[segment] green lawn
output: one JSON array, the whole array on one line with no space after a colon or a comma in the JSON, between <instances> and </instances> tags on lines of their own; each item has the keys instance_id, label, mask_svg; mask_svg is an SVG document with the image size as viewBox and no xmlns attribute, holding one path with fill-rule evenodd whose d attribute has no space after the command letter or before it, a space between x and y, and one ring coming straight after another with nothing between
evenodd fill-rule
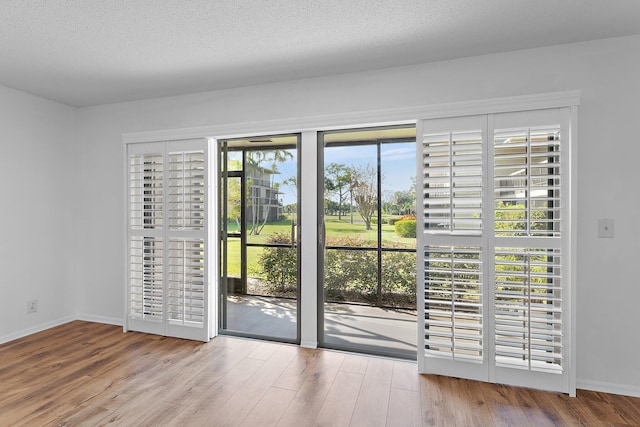
<instances>
[{"instance_id":1,"label":"green lawn","mask_svg":"<svg viewBox=\"0 0 640 427\"><path fill-rule=\"evenodd\" d=\"M350 216L343 216L342 220L338 220L337 216L326 216L325 220L327 236L337 238L347 236L360 238L365 242L364 246L373 246L377 240L377 224L372 224L372 230L366 230L364 224L358 215L354 215L354 224L350 224ZM291 224L290 220L285 220L266 224L260 235L247 235L247 243L267 243L269 236L278 233L291 234ZM394 247L416 248L416 238L404 238L395 234L394 226L383 223L382 228L382 242ZM228 238L228 275L234 277L240 277L240 238ZM261 270L259 259L263 248L247 247L248 275L252 277L259 277ZM229 222L228 231L233 232L238 231L235 222ZM386 218L382 217L384 223Z\"/></svg>"}]
</instances>

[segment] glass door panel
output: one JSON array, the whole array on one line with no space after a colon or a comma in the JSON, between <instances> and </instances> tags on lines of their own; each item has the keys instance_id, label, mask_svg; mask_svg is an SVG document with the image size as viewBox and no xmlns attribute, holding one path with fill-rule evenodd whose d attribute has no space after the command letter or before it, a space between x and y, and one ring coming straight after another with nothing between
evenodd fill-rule
<instances>
[{"instance_id":1,"label":"glass door panel","mask_svg":"<svg viewBox=\"0 0 640 427\"><path fill-rule=\"evenodd\" d=\"M320 304L321 344L326 347L416 359L416 298L415 279L416 275L415 210L415 127L408 126L321 133L320 138L323 145L322 159L324 186L322 209L325 231L322 282L322 300Z\"/></svg>"},{"instance_id":2,"label":"glass door panel","mask_svg":"<svg viewBox=\"0 0 640 427\"><path fill-rule=\"evenodd\" d=\"M299 341L298 312L299 275L297 214L298 200L297 188L298 176L298 162L297 155L298 135L278 136L222 141L221 192L225 201L222 212L223 231L221 241L222 282L228 284L222 287L221 301L221 332L231 334L295 342Z\"/></svg>"}]
</instances>

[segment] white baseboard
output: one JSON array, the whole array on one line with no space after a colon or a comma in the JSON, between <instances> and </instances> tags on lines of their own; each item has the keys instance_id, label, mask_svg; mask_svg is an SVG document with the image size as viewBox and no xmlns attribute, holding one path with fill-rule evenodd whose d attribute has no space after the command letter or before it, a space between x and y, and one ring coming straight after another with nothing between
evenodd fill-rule
<instances>
[{"instance_id":1,"label":"white baseboard","mask_svg":"<svg viewBox=\"0 0 640 427\"><path fill-rule=\"evenodd\" d=\"M36 333L70 322L77 319L73 316L65 316L65 317L31 327L3 336L0 336L0 344L2 344Z\"/></svg>"},{"instance_id":2,"label":"white baseboard","mask_svg":"<svg viewBox=\"0 0 640 427\"><path fill-rule=\"evenodd\" d=\"M92 315L84 314L77 314L76 320L86 321L87 322L100 323L118 326L123 326L123 321L121 318L117 318L101 316Z\"/></svg>"},{"instance_id":3,"label":"white baseboard","mask_svg":"<svg viewBox=\"0 0 640 427\"><path fill-rule=\"evenodd\" d=\"M640 397L640 386L638 385L622 384L589 380L581 379L577 379L576 384L577 388L580 389L622 395L636 397Z\"/></svg>"}]
</instances>

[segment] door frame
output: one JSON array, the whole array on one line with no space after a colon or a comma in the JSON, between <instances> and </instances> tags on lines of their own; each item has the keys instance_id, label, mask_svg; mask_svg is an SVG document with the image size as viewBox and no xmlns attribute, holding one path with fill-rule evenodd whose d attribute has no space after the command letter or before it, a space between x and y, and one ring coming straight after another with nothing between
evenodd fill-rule
<instances>
[{"instance_id":1,"label":"door frame","mask_svg":"<svg viewBox=\"0 0 640 427\"><path fill-rule=\"evenodd\" d=\"M324 152L326 147L323 140L323 136L328 134L395 129L402 129L411 127L415 128L415 122L406 121L389 125L374 125L325 130L317 133L317 197L318 233L317 270L317 325L318 343L320 347L353 352L412 360L416 360L415 355L409 356L402 352L386 351L377 351L373 349L337 345L325 342L324 277L325 240L326 234L324 219ZM371 142L361 143L351 143L345 142L342 146L374 146L376 151L376 178L378 206L376 217L376 226L377 244L375 248L360 249L367 251L375 251L377 259L377 286L380 286L382 279L382 261L384 252L415 252L417 257L417 245L415 250L391 250L382 246L381 218L382 214L382 160L381 149L384 144L394 144L394 142L383 142L376 140ZM407 143L411 141L398 142L397 143ZM417 143L414 136L413 143ZM330 145L339 146L340 143Z\"/></svg>"},{"instance_id":2,"label":"door frame","mask_svg":"<svg viewBox=\"0 0 640 427\"><path fill-rule=\"evenodd\" d=\"M246 137L221 138L217 140L215 149L219 157L216 174L220 208L216 213L218 226L219 271L218 306L218 333L227 335L298 344L301 342L301 216L301 196L300 192L301 176L301 134L297 132L282 134L263 134ZM223 146L230 141L249 138L269 139L281 136L296 136L296 144L286 147L286 149L296 149L296 199L295 244L297 260L297 270L296 325L296 336L292 339L265 335L227 329L227 301L228 283L225 275L226 237L226 227L224 223L224 211L227 205L227 188L223 185L225 170L222 163L227 160L228 145L223 153ZM242 171L236 171L225 178L240 178L241 196L241 221L243 226L240 237L241 267L241 280L246 287L247 273L247 247L253 245L247 243L246 231L246 169L246 152L251 151L258 151L275 147L273 145L263 144L256 144L249 147L243 147L233 151L242 152ZM261 244L255 246L269 247Z\"/></svg>"}]
</instances>

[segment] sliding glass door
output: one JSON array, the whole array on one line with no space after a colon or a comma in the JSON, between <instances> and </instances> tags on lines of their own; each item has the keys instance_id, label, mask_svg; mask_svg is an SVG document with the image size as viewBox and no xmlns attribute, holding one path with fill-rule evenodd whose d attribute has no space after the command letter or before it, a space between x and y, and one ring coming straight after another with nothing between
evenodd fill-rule
<instances>
[{"instance_id":1,"label":"sliding glass door","mask_svg":"<svg viewBox=\"0 0 640 427\"><path fill-rule=\"evenodd\" d=\"M323 185L319 195L322 199L319 203L324 230L323 249L320 257L319 322L320 344L325 347L416 359L416 287L415 152L415 126L401 126L320 133L319 153Z\"/></svg>"},{"instance_id":2,"label":"sliding glass door","mask_svg":"<svg viewBox=\"0 0 640 427\"><path fill-rule=\"evenodd\" d=\"M223 140L219 142L221 213L220 229L221 277L220 304L220 332L229 334L272 339L289 342L299 342L299 318L298 205L298 159L297 150L299 135L287 135Z\"/></svg>"}]
</instances>

